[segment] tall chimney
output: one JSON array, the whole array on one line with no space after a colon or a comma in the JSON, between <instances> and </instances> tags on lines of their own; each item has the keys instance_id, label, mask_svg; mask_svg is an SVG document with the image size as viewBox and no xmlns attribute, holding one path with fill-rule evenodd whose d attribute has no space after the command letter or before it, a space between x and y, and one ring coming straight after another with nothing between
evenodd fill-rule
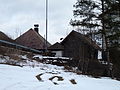
<instances>
[{"instance_id":1,"label":"tall chimney","mask_svg":"<svg viewBox=\"0 0 120 90\"><path fill-rule=\"evenodd\" d=\"M39 32L39 24L34 24L34 29L38 34Z\"/></svg>"}]
</instances>

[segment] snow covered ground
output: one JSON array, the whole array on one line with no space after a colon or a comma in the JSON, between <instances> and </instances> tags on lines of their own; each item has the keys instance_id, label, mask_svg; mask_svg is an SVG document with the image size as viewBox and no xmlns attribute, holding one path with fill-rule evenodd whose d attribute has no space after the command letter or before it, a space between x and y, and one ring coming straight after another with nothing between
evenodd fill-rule
<instances>
[{"instance_id":1,"label":"snow covered ground","mask_svg":"<svg viewBox=\"0 0 120 90\"><path fill-rule=\"evenodd\" d=\"M26 66L22 67L6 65L2 64L0 64L0 90L120 90L120 81L114 80L107 78L92 78L87 76L81 75L76 75L75 73L69 72L65 72L65 70L61 67L53 65L37 63L38 64L36 66L34 62L34 67ZM54 76L60 76L64 79L60 81L58 81L56 77L52 80L48 80ZM75 80L77 84L73 84L69 81L72 79L74 79ZM36 77L36 75L38 75L41 74L40 79L41 77L41 81L39 81ZM28 63L32 65L33 63Z\"/></svg>"}]
</instances>

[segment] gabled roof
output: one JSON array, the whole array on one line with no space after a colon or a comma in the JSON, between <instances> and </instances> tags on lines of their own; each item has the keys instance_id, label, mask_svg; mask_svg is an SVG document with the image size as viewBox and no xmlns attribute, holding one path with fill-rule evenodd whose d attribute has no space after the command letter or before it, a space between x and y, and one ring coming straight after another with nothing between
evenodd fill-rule
<instances>
[{"instance_id":1,"label":"gabled roof","mask_svg":"<svg viewBox=\"0 0 120 90\"><path fill-rule=\"evenodd\" d=\"M0 40L6 40L4 41L14 42L14 40L13 40L7 36L7 35L0 31Z\"/></svg>"},{"instance_id":2,"label":"gabled roof","mask_svg":"<svg viewBox=\"0 0 120 90\"><path fill-rule=\"evenodd\" d=\"M63 50L64 48L64 46L57 42L56 43L49 47L48 49L51 50Z\"/></svg>"},{"instance_id":3,"label":"gabled roof","mask_svg":"<svg viewBox=\"0 0 120 90\"><path fill-rule=\"evenodd\" d=\"M15 41L19 44L29 47L36 49L45 49L45 39L38 33L33 29L31 29L29 30L16 39ZM49 47L51 45L48 41L47 43L47 47Z\"/></svg>"},{"instance_id":4,"label":"gabled roof","mask_svg":"<svg viewBox=\"0 0 120 90\"><path fill-rule=\"evenodd\" d=\"M92 38L87 37L84 35L80 33L73 30L61 43L62 45L65 41L66 42L67 39L75 39L76 38L84 43L85 43L91 46L91 47L95 47L93 48L100 50L102 49L96 44L96 42L91 39ZM73 38L68 38L71 37Z\"/></svg>"}]
</instances>

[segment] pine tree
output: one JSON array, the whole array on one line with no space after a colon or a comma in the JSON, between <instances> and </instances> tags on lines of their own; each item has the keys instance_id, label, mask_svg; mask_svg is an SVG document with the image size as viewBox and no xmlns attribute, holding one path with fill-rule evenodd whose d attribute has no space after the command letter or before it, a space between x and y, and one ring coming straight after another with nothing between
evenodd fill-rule
<instances>
[{"instance_id":1,"label":"pine tree","mask_svg":"<svg viewBox=\"0 0 120 90\"><path fill-rule=\"evenodd\" d=\"M104 27L105 30L104 30L106 34L106 38L109 38L107 39L111 42L109 42L110 46L114 46L115 45L116 47L116 43L118 46L117 42L118 44L120 39L119 37L120 29L120 22L119 24L120 20L120 7L119 9L120 5L120 1L118 0L104 0L103 4L104 2L104 12L102 14L102 18L105 18L101 20L104 21Z\"/></svg>"},{"instance_id":2,"label":"pine tree","mask_svg":"<svg viewBox=\"0 0 120 90\"><path fill-rule=\"evenodd\" d=\"M103 51L102 56L103 54L103 59L106 60L107 60L109 69L108 71L108 75L110 75L111 64L110 63L112 62L111 59L112 54L110 53L108 52L110 52L110 48L113 47L118 47L120 44L120 22L119 24L120 20L120 7L119 9L120 5L120 1L118 0L101 0L102 12L99 16L99 17L101 21L102 26L101 30L100 34L101 32L102 37L102 41ZM106 59L104 57L105 55L106 57Z\"/></svg>"},{"instance_id":3,"label":"pine tree","mask_svg":"<svg viewBox=\"0 0 120 90\"><path fill-rule=\"evenodd\" d=\"M74 30L80 31L80 32L85 34L86 33L91 33L97 36L97 37L101 36L102 42L102 53L103 51L102 57L104 60L106 59L108 63L108 67L110 68L111 67L110 64L111 63L110 58L112 56L109 56L110 47L120 47L120 0L100 0L96 2L95 0L77 0L77 1L74 6L75 10L73 10L73 14L75 18L73 21L73 18L70 22L70 24L76 29ZM103 57L106 56L106 58ZM96 38L95 36L94 38ZM109 70L108 71L109 73ZM110 76L110 73L109 74Z\"/></svg>"},{"instance_id":4,"label":"pine tree","mask_svg":"<svg viewBox=\"0 0 120 90\"><path fill-rule=\"evenodd\" d=\"M91 39L95 40L95 37L96 36L92 35L98 31L98 27L100 27L98 19L97 20L99 13L98 15L99 11L98 13L100 7L98 6L100 5L92 0L77 0L77 1L73 7L76 9L74 11L73 9L73 14L75 19L70 21L70 23L75 29L77 31L83 34L88 34L86 35L90 36ZM82 58L81 63L84 63L80 65L82 66L80 66L83 73L86 73L87 70L87 66L89 62L89 59L88 61L84 61L84 58L83 60ZM84 49L83 52L84 54Z\"/></svg>"},{"instance_id":5,"label":"pine tree","mask_svg":"<svg viewBox=\"0 0 120 90\"><path fill-rule=\"evenodd\" d=\"M113 0L109 0L109 4L106 0L106 3L108 3L108 9L106 11L105 16L107 17L106 20L107 21L106 24L106 28L108 33L106 34L108 34L107 38L109 38L110 44L109 46L112 47L120 47L120 1L115 0L117 1Z\"/></svg>"},{"instance_id":6,"label":"pine tree","mask_svg":"<svg viewBox=\"0 0 120 90\"><path fill-rule=\"evenodd\" d=\"M74 6L75 10L74 9L73 14L75 18L75 19L70 21L70 24L74 27L75 27L76 30L84 34L89 33L95 32L97 29L95 28L99 27L98 20L97 22L98 13L96 11L99 7L98 3L97 5L93 0L77 0L77 1Z\"/></svg>"},{"instance_id":7,"label":"pine tree","mask_svg":"<svg viewBox=\"0 0 120 90\"><path fill-rule=\"evenodd\" d=\"M108 39L107 45L108 43L107 49L108 51L107 52L111 51L110 52L110 57L111 61L109 61L113 63L113 69L114 73L113 76L118 77L120 78L119 76L120 74L120 70L119 72L120 66L119 68L120 62L118 58L120 58L120 50L119 52L120 44L120 1L118 0L105 0L106 9L104 13L103 14L104 20L105 20L104 24L105 22L105 27L106 39ZM117 54L112 54L116 52L117 52Z\"/></svg>"}]
</instances>

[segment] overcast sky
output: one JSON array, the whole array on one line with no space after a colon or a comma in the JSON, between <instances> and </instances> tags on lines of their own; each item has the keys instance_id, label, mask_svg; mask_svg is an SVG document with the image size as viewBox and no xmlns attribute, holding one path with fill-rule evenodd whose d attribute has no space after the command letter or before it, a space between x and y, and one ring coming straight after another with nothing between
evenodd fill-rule
<instances>
[{"instance_id":1,"label":"overcast sky","mask_svg":"<svg viewBox=\"0 0 120 90\"><path fill-rule=\"evenodd\" d=\"M0 0L0 31L2 31L7 34L11 36L13 37L11 38L15 38L20 35L20 31L21 33L21 34L25 32L31 28L33 28L34 24L36 24L36 23L40 25L40 33L44 38L45 32L45 0ZM58 41L59 41L60 38L64 38L72 29L70 25L69 24L70 19L73 18L73 4L77 1L75 0L48 0L49 2L49 16L48 33L48 41L53 44L54 43Z\"/></svg>"}]
</instances>

